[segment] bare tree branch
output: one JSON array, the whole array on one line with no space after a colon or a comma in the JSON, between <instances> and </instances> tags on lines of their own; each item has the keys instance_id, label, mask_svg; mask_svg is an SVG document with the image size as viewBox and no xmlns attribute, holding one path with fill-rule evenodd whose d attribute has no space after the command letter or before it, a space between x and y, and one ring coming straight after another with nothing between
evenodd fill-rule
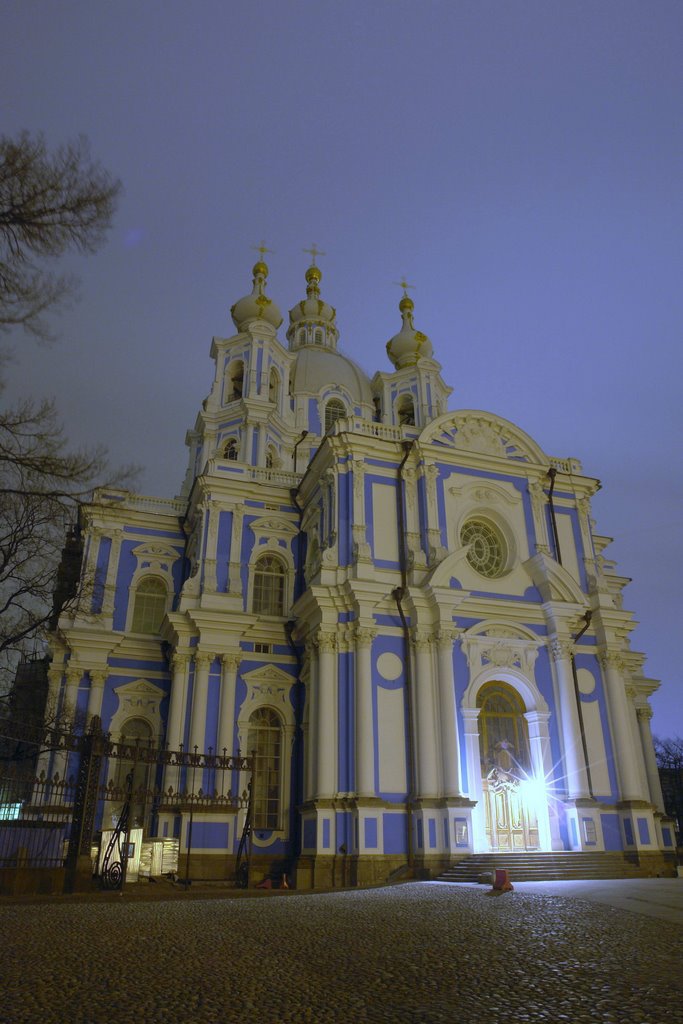
<instances>
[{"instance_id":1,"label":"bare tree branch","mask_svg":"<svg viewBox=\"0 0 683 1024\"><path fill-rule=\"evenodd\" d=\"M0 331L19 326L40 339L49 339L51 333L43 317L45 313L69 301L74 296L76 280L68 275L54 275L44 268L43 261L59 257L69 250L93 252L101 245L111 222L121 188L120 183L90 157L88 142L83 137L59 147L51 155L47 150L44 138L23 133L15 140L0 136Z\"/></svg>"}]
</instances>

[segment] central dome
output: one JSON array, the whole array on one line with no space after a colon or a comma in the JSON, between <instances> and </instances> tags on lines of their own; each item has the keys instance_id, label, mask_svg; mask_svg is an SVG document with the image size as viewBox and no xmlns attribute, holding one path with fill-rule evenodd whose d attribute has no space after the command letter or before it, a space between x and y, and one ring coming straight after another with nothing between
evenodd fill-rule
<instances>
[{"instance_id":1,"label":"central dome","mask_svg":"<svg viewBox=\"0 0 683 1024\"><path fill-rule=\"evenodd\" d=\"M337 385L350 395L355 404L372 405L372 392L369 379L362 369L349 358L334 350L316 346L309 346L298 349L292 373L293 392L300 394L319 395L323 389L331 384Z\"/></svg>"}]
</instances>

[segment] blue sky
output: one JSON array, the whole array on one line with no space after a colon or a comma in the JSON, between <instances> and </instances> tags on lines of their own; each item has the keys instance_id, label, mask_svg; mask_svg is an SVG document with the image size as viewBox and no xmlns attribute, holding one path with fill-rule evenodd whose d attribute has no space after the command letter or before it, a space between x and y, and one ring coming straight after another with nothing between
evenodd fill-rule
<instances>
[{"instance_id":1,"label":"blue sky","mask_svg":"<svg viewBox=\"0 0 683 1024\"><path fill-rule=\"evenodd\" d=\"M388 367L383 345L399 326L397 281L403 273L415 286L416 326L429 335L452 393L451 408L486 408L520 425L552 456L576 456L604 485L593 506L599 532L616 538L606 552L632 580L624 601L639 621L632 647L647 652L646 674L662 680L652 727L662 735L683 734L679 636L683 608L681 343L683 202L683 5L679 2L403 2L172 2L6 2L0 8L4 54L0 70L3 132L42 131L52 145L84 132L97 158L123 181L125 190L108 244L98 255L64 262L81 277L81 301L54 321L61 339L49 348L17 337L7 394L55 394L73 442L106 442L114 462L136 461L144 467L139 486L148 493L174 494L185 471L184 435L211 383L210 337L232 333L229 308L249 287L254 245L264 238L272 249L269 291L284 311L304 295L305 248L315 241L324 251L322 295L337 307L342 348L369 372Z\"/></svg>"}]
</instances>

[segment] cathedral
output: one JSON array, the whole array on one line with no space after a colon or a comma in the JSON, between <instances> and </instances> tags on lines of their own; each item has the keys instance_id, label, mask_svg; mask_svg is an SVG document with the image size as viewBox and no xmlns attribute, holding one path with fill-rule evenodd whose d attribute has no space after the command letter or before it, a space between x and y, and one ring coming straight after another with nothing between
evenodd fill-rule
<instances>
[{"instance_id":1,"label":"cathedral","mask_svg":"<svg viewBox=\"0 0 683 1024\"><path fill-rule=\"evenodd\" d=\"M673 852L674 832L664 812L651 735L649 697L658 684L643 675L644 656L629 648L632 615L621 606L625 580L603 553L611 539L596 533L590 503L599 486L576 459L550 456L520 428L491 412L448 408L449 394L430 338L415 326L415 307L405 288L384 366L371 378L340 350L335 308L323 298L315 251L305 275L305 295L290 308L288 326L269 290L263 250L253 270L253 288L230 309L235 332L212 340L213 380L186 439L190 462L179 495L173 500L102 488L82 510L84 606L64 612L52 639L50 697L84 723L99 715L105 731L169 750L254 754L252 857L256 878L284 863L298 886L378 883L409 871L428 878L472 852L619 851L642 863ZM234 868L245 811L217 806L193 814L192 876L225 879ZM187 846L188 814L164 801L139 824L149 836L178 838L181 853ZM189 784L177 767L165 766L149 781L164 793Z\"/></svg>"}]
</instances>

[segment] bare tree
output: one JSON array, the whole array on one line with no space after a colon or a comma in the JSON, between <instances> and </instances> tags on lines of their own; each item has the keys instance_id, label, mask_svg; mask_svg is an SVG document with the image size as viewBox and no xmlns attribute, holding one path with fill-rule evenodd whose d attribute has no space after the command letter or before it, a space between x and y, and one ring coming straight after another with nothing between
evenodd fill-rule
<instances>
[{"instance_id":1,"label":"bare tree","mask_svg":"<svg viewBox=\"0 0 683 1024\"><path fill-rule=\"evenodd\" d=\"M47 338L51 335L43 315L73 294L76 281L68 275L56 275L45 269L44 263L72 250L91 252L99 248L110 225L121 185L97 163L91 160L87 140L82 138L59 147L50 155L43 138L23 133L16 139L0 136L0 330L20 326L37 337Z\"/></svg>"},{"instance_id":2,"label":"bare tree","mask_svg":"<svg viewBox=\"0 0 683 1024\"><path fill-rule=\"evenodd\" d=\"M83 599L83 585L59 586L59 566L67 524L76 522L78 506L98 484L118 486L130 478L131 471L108 475L104 448L69 450L53 402L26 399L0 411L0 695L7 694L18 658L34 650L66 602ZM51 338L44 314L73 294L74 279L50 272L45 266L70 250L92 252L101 244L110 225L121 184L90 157L87 141L82 138L48 152L43 137L23 133L15 139L0 137L0 332L19 327L41 339Z\"/></svg>"},{"instance_id":3,"label":"bare tree","mask_svg":"<svg viewBox=\"0 0 683 1024\"><path fill-rule=\"evenodd\" d=\"M103 448L69 451L53 404L46 401L39 403L24 401L12 409L0 413L0 692L5 691L19 656L30 651L45 634L64 604L84 599L83 581L65 589L58 587L60 562L67 526L76 522L79 504L88 497L93 485L106 481L106 453ZM129 467L108 478L109 485L120 486L134 471ZM91 590L96 581L86 581L86 590Z\"/></svg>"},{"instance_id":4,"label":"bare tree","mask_svg":"<svg viewBox=\"0 0 683 1024\"><path fill-rule=\"evenodd\" d=\"M665 807L666 811L676 822L677 837L679 845L683 842L683 738L679 737L663 739L654 736L654 744Z\"/></svg>"}]
</instances>

